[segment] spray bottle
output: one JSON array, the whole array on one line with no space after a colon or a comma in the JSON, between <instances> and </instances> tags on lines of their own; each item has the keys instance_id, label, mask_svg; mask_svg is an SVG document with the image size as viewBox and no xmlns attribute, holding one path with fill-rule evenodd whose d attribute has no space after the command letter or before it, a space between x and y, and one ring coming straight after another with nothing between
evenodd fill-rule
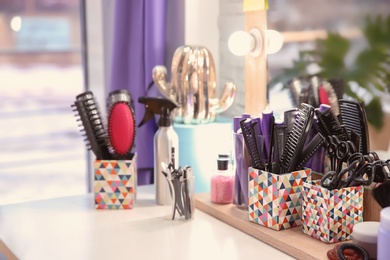
<instances>
[{"instance_id":1,"label":"spray bottle","mask_svg":"<svg viewBox=\"0 0 390 260\"><path fill-rule=\"evenodd\" d=\"M145 105L145 114L141 122L138 127L142 126L146 122L154 117L154 115L158 114L160 115L158 131L154 134L154 181L156 188L156 203L159 205L167 205L166 199L171 196L165 192L168 192L165 178L162 173L163 169L161 163L169 164L172 163L174 168L178 166L178 136L173 127L171 112L178 107L178 104L168 99L152 97L139 97L138 102Z\"/></svg>"}]
</instances>

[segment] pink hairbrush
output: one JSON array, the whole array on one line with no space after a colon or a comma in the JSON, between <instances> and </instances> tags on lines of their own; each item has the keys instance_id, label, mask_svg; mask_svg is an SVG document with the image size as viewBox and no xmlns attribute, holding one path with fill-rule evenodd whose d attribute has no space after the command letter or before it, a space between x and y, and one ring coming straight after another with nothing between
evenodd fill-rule
<instances>
[{"instance_id":1,"label":"pink hairbrush","mask_svg":"<svg viewBox=\"0 0 390 260\"><path fill-rule=\"evenodd\" d=\"M109 113L108 120L108 131L110 143L112 149L115 155L116 159L131 159L131 151L134 145L136 129L136 125L134 112L130 95L128 91L124 90L119 90L110 93L108 99L108 109Z\"/></svg>"}]
</instances>

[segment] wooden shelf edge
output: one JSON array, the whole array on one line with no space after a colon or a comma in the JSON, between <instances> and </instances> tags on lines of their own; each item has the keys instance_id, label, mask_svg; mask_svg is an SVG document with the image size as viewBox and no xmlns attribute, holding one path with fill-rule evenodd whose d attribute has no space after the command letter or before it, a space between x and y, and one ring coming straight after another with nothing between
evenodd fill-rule
<instances>
[{"instance_id":1,"label":"wooden shelf edge","mask_svg":"<svg viewBox=\"0 0 390 260\"><path fill-rule=\"evenodd\" d=\"M211 202L209 193L201 193L195 195L195 207L200 210L212 216L269 245L297 259L308 260L317 259L324 260L328 259L325 253L336 245L334 244L326 244L301 232L301 227L297 227L279 231L273 230L249 221L247 215L247 211L240 209L236 206L231 204L223 205L215 204Z\"/></svg>"}]
</instances>

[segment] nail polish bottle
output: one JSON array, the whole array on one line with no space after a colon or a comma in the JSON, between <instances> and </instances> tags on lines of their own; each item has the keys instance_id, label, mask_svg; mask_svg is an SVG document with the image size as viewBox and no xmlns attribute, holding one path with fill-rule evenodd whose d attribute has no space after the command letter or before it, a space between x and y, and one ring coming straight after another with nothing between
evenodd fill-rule
<instances>
[{"instance_id":1,"label":"nail polish bottle","mask_svg":"<svg viewBox=\"0 0 390 260\"><path fill-rule=\"evenodd\" d=\"M234 192L234 175L232 171L229 167L229 155L219 155L217 162L217 171L212 175L211 180L211 185L210 189L211 201L218 204L227 204L233 202Z\"/></svg>"}]
</instances>

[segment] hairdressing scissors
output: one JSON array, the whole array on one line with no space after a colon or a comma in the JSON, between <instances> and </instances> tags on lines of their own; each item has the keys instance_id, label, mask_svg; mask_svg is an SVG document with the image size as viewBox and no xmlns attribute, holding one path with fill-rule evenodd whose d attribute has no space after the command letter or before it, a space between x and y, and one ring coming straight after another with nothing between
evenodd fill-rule
<instances>
[{"instance_id":1,"label":"hairdressing scissors","mask_svg":"<svg viewBox=\"0 0 390 260\"><path fill-rule=\"evenodd\" d=\"M331 171L335 171L336 173L340 172L342 168L344 163L346 163L349 157L356 152L356 148L352 141L341 141L334 135L330 135L332 136L328 136L328 139L327 154L330 159L331 165Z\"/></svg>"},{"instance_id":2,"label":"hairdressing scissors","mask_svg":"<svg viewBox=\"0 0 390 260\"><path fill-rule=\"evenodd\" d=\"M360 153L353 153L347 160L347 166L339 172L334 171L330 171L321 178L321 186L330 190L342 188L346 187L363 185L366 186L371 184L374 178L374 169L371 164L366 162L366 158Z\"/></svg>"}]
</instances>

